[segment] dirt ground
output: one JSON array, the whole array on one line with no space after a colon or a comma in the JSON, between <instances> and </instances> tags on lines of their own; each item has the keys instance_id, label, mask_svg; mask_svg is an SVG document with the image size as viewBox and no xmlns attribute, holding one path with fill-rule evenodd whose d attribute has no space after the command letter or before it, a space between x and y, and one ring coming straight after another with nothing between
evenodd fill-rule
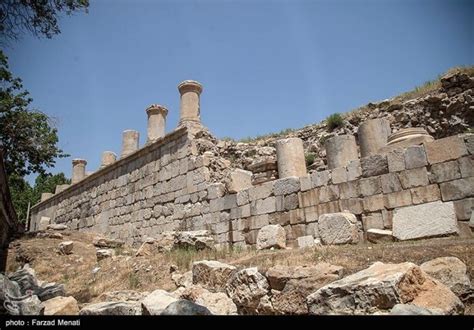
<instances>
[{"instance_id":1,"label":"dirt ground","mask_svg":"<svg viewBox=\"0 0 474 330\"><path fill-rule=\"evenodd\" d=\"M158 288L173 292L176 288L170 276L170 267L175 264L181 273L190 270L193 261L204 260L217 260L235 265L240 268L255 266L262 272L275 265L309 265L321 262L326 262L344 267L345 276L366 268L376 261L391 263L398 263L407 261L419 264L438 257L447 256L456 256L467 265L470 278L474 279L474 239L444 238L406 242L378 244L367 244L348 246L320 246L309 249L296 249L264 251L248 250L204 251L179 250L163 253L157 253L151 256L135 257L136 249L127 246L115 249L116 257L97 261L95 248L92 243L95 233L81 233L74 231L63 232L63 239L24 237L11 243L7 261L7 272L13 272L27 262L35 269L38 278L43 281L64 283L68 294L74 296L80 304L97 301L101 293L120 290L152 291ZM59 242L69 240L74 242L73 254L61 255L58 248ZM473 313L472 306L466 306L469 314Z\"/></svg>"}]
</instances>

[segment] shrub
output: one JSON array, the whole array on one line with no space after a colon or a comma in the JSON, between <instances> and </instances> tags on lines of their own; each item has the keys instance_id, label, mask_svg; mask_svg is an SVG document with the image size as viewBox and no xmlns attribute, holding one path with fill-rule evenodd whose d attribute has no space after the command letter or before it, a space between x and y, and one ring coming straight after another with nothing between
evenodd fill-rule
<instances>
[{"instance_id":1,"label":"shrub","mask_svg":"<svg viewBox=\"0 0 474 330\"><path fill-rule=\"evenodd\" d=\"M308 167L314 163L315 159L315 154L313 153L307 153L305 156L306 166Z\"/></svg>"},{"instance_id":2,"label":"shrub","mask_svg":"<svg viewBox=\"0 0 474 330\"><path fill-rule=\"evenodd\" d=\"M343 125L343 120L342 116L338 113L333 113L335 114L330 115L326 120L328 128L331 130L332 130L337 127L339 127Z\"/></svg>"}]
</instances>

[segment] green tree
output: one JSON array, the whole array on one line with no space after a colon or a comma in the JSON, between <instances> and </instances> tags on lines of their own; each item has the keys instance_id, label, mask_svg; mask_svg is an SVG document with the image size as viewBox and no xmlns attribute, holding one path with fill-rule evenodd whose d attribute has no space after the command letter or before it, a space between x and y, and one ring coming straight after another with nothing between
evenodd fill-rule
<instances>
[{"instance_id":1,"label":"green tree","mask_svg":"<svg viewBox=\"0 0 474 330\"><path fill-rule=\"evenodd\" d=\"M30 185L24 178L14 174L8 177L8 182L13 203L18 219L22 222L26 219L27 215L28 203L31 202L32 198L33 189ZM33 205L33 203L30 204Z\"/></svg>"},{"instance_id":2,"label":"green tree","mask_svg":"<svg viewBox=\"0 0 474 330\"><path fill-rule=\"evenodd\" d=\"M28 91L24 90L22 84L21 79L15 78L9 70L6 56L0 50L0 144L4 150L4 155L5 167L8 175L17 175L21 177L34 173L45 173L46 168L54 166L56 158L68 157L57 145L58 141L57 130L47 115L29 107L32 100L29 96Z\"/></svg>"},{"instance_id":3,"label":"green tree","mask_svg":"<svg viewBox=\"0 0 474 330\"><path fill-rule=\"evenodd\" d=\"M38 175L35 181L35 184L32 191L31 199L32 205L38 203L41 198L41 194L47 192L54 193L57 185L66 184L70 184L72 180L68 179L62 172L55 175L49 174L42 174Z\"/></svg>"},{"instance_id":4,"label":"green tree","mask_svg":"<svg viewBox=\"0 0 474 330\"><path fill-rule=\"evenodd\" d=\"M45 37L50 38L54 35L60 33L58 22L58 18L61 13L65 13L70 15L77 11L87 11L89 4L89 0L0 0L0 32L4 39L17 40L24 32L28 32L37 37Z\"/></svg>"}]
</instances>

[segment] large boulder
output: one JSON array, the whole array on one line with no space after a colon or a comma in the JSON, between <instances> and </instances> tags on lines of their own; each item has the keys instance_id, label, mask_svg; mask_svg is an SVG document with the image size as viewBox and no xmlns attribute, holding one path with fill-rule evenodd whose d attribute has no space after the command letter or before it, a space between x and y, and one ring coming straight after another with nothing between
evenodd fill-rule
<instances>
[{"instance_id":1,"label":"large boulder","mask_svg":"<svg viewBox=\"0 0 474 330\"><path fill-rule=\"evenodd\" d=\"M237 315L237 308L233 301L226 294L222 292L212 292L198 285L184 289L180 296L180 298L186 299L194 302L199 305L205 306L213 315Z\"/></svg>"},{"instance_id":2,"label":"large boulder","mask_svg":"<svg viewBox=\"0 0 474 330\"><path fill-rule=\"evenodd\" d=\"M79 313L79 315L141 315L141 305L139 302L127 301L117 301L115 302L103 302L86 305Z\"/></svg>"},{"instance_id":3,"label":"large boulder","mask_svg":"<svg viewBox=\"0 0 474 330\"><path fill-rule=\"evenodd\" d=\"M159 315L212 315L212 313L205 307L197 304L188 300L179 300L174 302L167 306L167 308Z\"/></svg>"},{"instance_id":4,"label":"large boulder","mask_svg":"<svg viewBox=\"0 0 474 330\"><path fill-rule=\"evenodd\" d=\"M248 309L257 309L260 302L260 299L268 294L270 288L267 279L262 274L258 272L257 267L243 269L237 272L233 275L226 286L226 291L228 295L239 308Z\"/></svg>"},{"instance_id":5,"label":"large boulder","mask_svg":"<svg viewBox=\"0 0 474 330\"><path fill-rule=\"evenodd\" d=\"M413 263L387 264L376 262L368 268L344 278L326 285L307 297L308 310L310 314L371 314L381 312L387 312L397 304L411 303L420 307L440 310L445 314L457 314L463 312L463 306L460 300L443 284L431 278Z\"/></svg>"},{"instance_id":6,"label":"large boulder","mask_svg":"<svg viewBox=\"0 0 474 330\"><path fill-rule=\"evenodd\" d=\"M44 307L39 299L36 295L22 294L20 286L17 282L9 280L7 276L0 274L0 314L19 315L43 315Z\"/></svg>"},{"instance_id":7,"label":"large boulder","mask_svg":"<svg viewBox=\"0 0 474 330\"><path fill-rule=\"evenodd\" d=\"M305 267L297 266L296 267L276 266L269 269L266 274L272 289L272 296L271 300L275 314L308 314L308 309L306 301L306 297L320 288L328 284L341 278L343 271L342 267L330 265L326 263L322 263L315 266L309 266Z\"/></svg>"},{"instance_id":8,"label":"large boulder","mask_svg":"<svg viewBox=\"0 0 474 330\"><path fill-rule=\"evenodd\" d=\"M66 292L64 284L54 283L55 282L51 283L45 283L40 286L37 290L36 293L41 301L45 301L51 299L55 297L66 296Z\"/></svg>"},{"instance_id":9,"label":"large boulder","mask_svg":"<svg viewBox=\"0 0 474 330\"><path fill-rule=\"evenodd\" d=\"M400 208L395 210L393 216L393 236L399 240L405 240L425 238L439 236L443 236L456 234L458 229L453 202L445 202L438 201L434 202Z\"/></svg>"},{"instance_id":10,"label":"large boulder","mask_svg":"<svg viewBox=\"0 0 474 330\"><path fill-rule=\"evenodd\" d=\"M216 261L201 260L203 261L194 262L192 268L192 274L193 284L198 284L202 286L211 291L223 291L229 279L236 271L236 267L223 263Z\"/></svg>"},{"instance_id":11,"label":"large boulder","mask_svg":"<svg viewBox=\"0 0 474 330\"><path fill-rule=\"evenodd\" d=\"M44 307L44 315L79 315L79 309L78 304L75 298L70 296L68 297L63 297L59 296L45 301L42 303Z\"/></svg>"},{"instance_id":12,"label":"large boulder","mask_svg":"<svg viewBox=\"0 0 474 330\"><path fill-rule=\"evenodd\" d=\"M436 279L451 289L457 296L461 296L470 291L471 287L471 283L468 275L467 274L467 267L462 261L455 257L440 257L424 263L419 267L425 272L432 277Z\"/></svg>"},{"instance_id":13,"label":"large boulder","mask_svg":"<svg viewBox=\"0 0 474 330\"><path fill-rule=\"evenodd\" d=\"M272 248L283 249L286 247L286 232L284 228L280 225L266 225L259 230L257 235L256 244L257 250L268 249Z\"/></svg>"},{"instance_id":14,"label":"large boulder","mask_svg":"<svg viewBox=\"0 0 474 330\"><path fill-rule=\"evenodd\" d=\"M214 249L214 240L210 231L206 230L199 230L197 231L188 231L176 232L174 244L174 248L191 249L201 250L208 249Z\"/></svg>"},{"instance_id":15,"label":"large boulder","mask_svg":"<svg viewBox=\"0 0 474 330\"><path fill-rule=\"evenodd\" d=\"M358 243L359 237L357 226L357 220L354 214L346 212L340 212L338 213L332 213L324 214L319 217L318 224L319 235L322 243L325 244L349 244Z\"/></svg>"},{"instance_id":16,"label":"large boulder","mask_svg":"<svg viewBox=\"0 0 474 330\"><path fill-rule=\"evenodd\" d=\"M178 299L171 294L166 291L158 289L151 293L141 301L142 311L142 315L160 315L166 307L172 303L177 301Z\"/></svg>"}]
</instances>

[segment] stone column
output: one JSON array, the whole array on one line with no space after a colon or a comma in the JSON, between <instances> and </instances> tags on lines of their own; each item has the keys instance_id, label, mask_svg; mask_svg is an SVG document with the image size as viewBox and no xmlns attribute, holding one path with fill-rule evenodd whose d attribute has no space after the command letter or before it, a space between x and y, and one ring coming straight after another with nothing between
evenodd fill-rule
<instances>
[{"instance_id":1,"label":"stone column","mask_svg":"<svg viewBox=\"0 0 474 330\"><path fill-rule=\"evenodd\" d=\"M353 135L338 135L330 138L326 140L325 145L327 161L328 169L332 169L340 167L347 166L351 160L358 160L358 153L355 138Z\"/></svg>"},{"instance_id":2,"label":"stone column","mask_svg":"<svg viewBox=\"0 0 474 330\"><path fill-rule=\"evenodd\" d=\"M123 136L122 149L121 158L123 158L136 151L139 147L139 132L134 130L127 130L123 131Z\"/></svg>"},{"instance_id":3,"label":"stone column","mask_svg":"<svg viewBox=\"0 0 474 330\"><path fill-rule=\"evenodd\" d=\"M51 193L42 193L41 195L41 199L40 201L42 202L52 197L54 195Z\"/></svg>"},{"instance_id":4,"label":"stone column","mask_svg":"<svg viewBox=\"0 0 474 330\"><path fill-rule=\"evenodd\" d=\"M163 106L154 104L147 107L146 112L148 117L147 138L147 143L150 143L164 136L165 136L166 117L169 111Z\"/></svg>"},{"instance_id":5,"label":"stone column","mask_svg":"<svg viewBox=\"0 0 474 330\"><path fill-rule=\"evenodd\" d=\"M358 134L359 140L360 149L361 157L365 157L374 154L378 153L378 151L386 145L388 137L391 133L390 124L388 120L381 118L367 120L359 126Z\"/></svg>"},{"instance_id":6,"label":"stone column","mask_svg":"<svg viewBox=\"0 0 474 330\"><path fill-rule=\"evenodd\" d=\"M101 164L100 169L101 169L115 162L117 157L115 153L111 151L104 151L102 155Z\"/></svg>"},{"instance_id":7,"label":"stone column","mask_svg":"<svg viewBox=\"0 0 474 330\"><path fill-rule=\"evenodd\" d=\"M74 184L80 181L85 178L86 174L85 175L85 170L87 163L87 161L83 159L73 159L72 162L73 167L72 178L72 184Z\"/></svg>"},{"instance_id":8,"label":"stone column","mask_svg":"<svg viewBox=\"0 0 474 330\"><path fill-rule=\"evenodd\" d=\"M189 124L193 125L200 124L200 95L203 89L202 85L199 82L191 80L187 80L182 82L177 86L181 96L180 99L180 117L179 126L185 126Z\"/></svg>"},{"instance_id":9,"label":"stone column","mask_svg":"<svg viewBox=\"0 0 474 330\"><path fill-rule=\"evenodd\" d=\"M279 140L275 142L277 158L279 178L284 178L294 176L300 177L307 175L306 166L303 145L303 141L299 138L288 138Z\"/></svg>"}]
</instances>

